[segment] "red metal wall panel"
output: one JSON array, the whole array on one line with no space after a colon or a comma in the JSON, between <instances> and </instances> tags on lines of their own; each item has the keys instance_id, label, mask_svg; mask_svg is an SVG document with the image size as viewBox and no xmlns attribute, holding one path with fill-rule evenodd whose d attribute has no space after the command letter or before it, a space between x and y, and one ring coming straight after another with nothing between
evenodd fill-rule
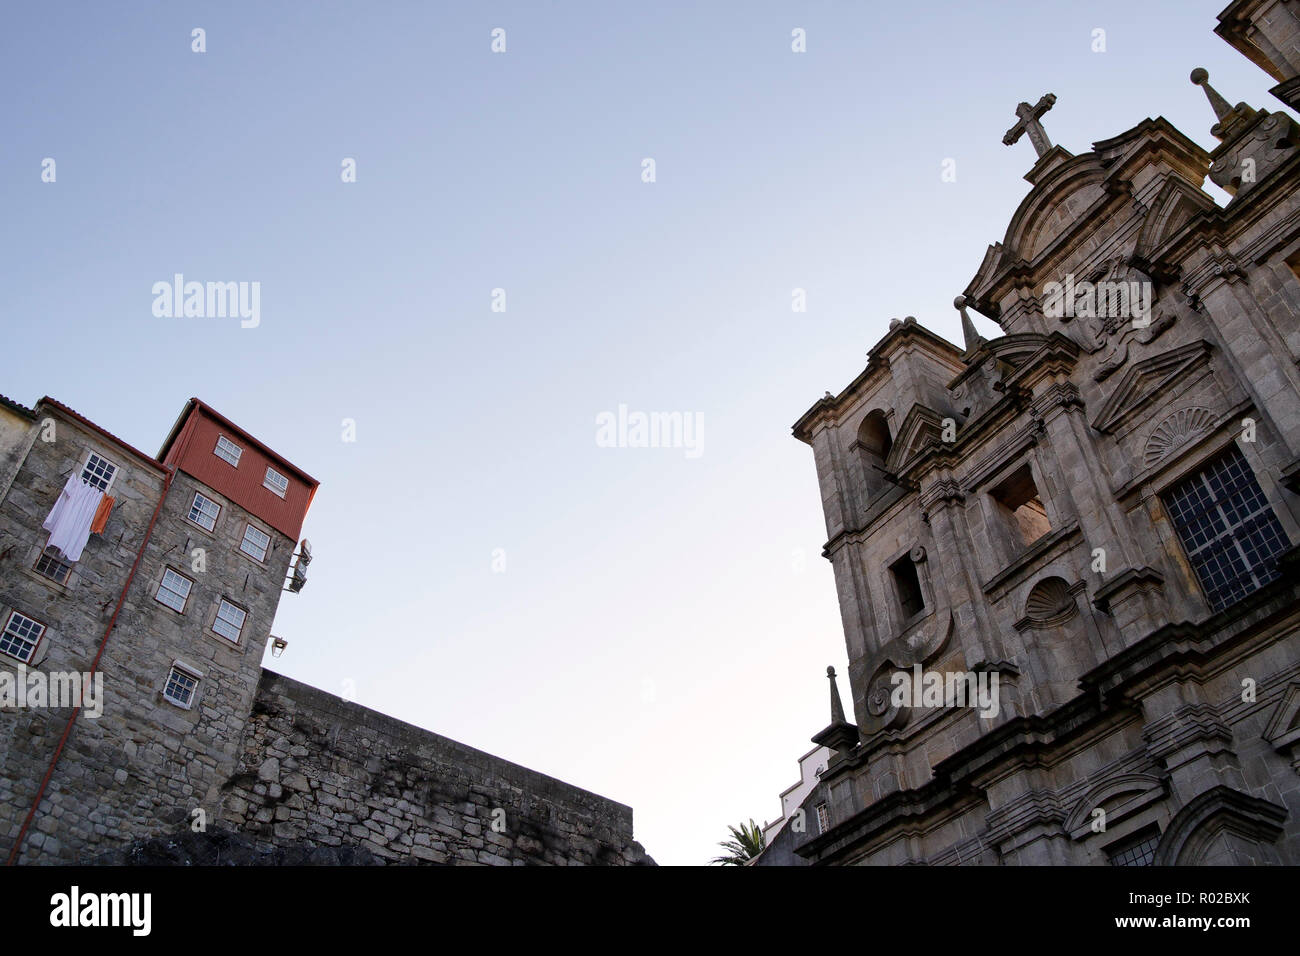
<instances>
[{"instance_id":1,"label":"red metal wall panel","mask_svg":"<svg viewBox=\"0 0 1300 956\"><path fill-rule=\"evenodd\" d=\"M296 542L315 487L301 478L296 468L283 459L269 454L239 431L227 427L210 415L202 405L196 405L190 411L187 420L167 452L164 463L175 466L281 531ZM224 436L242 450L238 466L233 466L215 454L218 436ZM288 487L284 499L263 485L268 466L288 478Z\"/></svg>"}]
</instances>

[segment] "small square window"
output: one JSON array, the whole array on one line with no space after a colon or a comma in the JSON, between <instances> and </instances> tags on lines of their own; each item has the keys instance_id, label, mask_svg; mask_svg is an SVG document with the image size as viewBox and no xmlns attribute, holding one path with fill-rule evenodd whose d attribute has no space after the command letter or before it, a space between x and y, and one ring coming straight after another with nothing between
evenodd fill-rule
<instances>
[{"instance_id":1,"label":"small square window","mask_svg":"<svg viewBox=\"0 0 1300 956\"><path fill-rule=\"evenodd\" d=\"M193 702L197 686L199 682L199 677L179 666L174 664L171 669L163 693L165 698L180 706L188 709Z\"/></svg>"},{"instance_id":2,"label":"small square window","mask_svg":"<svg viewBox=\"0 0 1300 956\"><path fill-rule=\"evenodd\" d=\"M188 519L208 531L212 531L215 527L216 521L220 511L220 506L200 493L196 493L189 511Z\"/></svg>"},{"instance_id":3,"label":"small square window","mask_svg":"<svg viewBox=\"0 0 1300 956\"><path fill-rule=\"evenodd\" d=\"M212 627L213 631L237 644L246 618L246 612L222 598Z\"/></svg>"},{"instance_id":4,"label":"small square window","mask_svg":"<svg viewBox=\"0 0 1300 956\"><path fill-rule=\"evenodd\" d=\"M47 549L40 557L33 568L36 572L61 584L67 582L73 565L59 558L55 549Z\"/></svg>"},{"instance_id":5,"label":"small square window","mask_svg":"<svg viewBox=\"0 0 1300 956\"><path fill-rule=\"evenodd\" d=\"M166 568L155 596L158 601L178 612L183 613L192 587L193 582L169 568Z\"/></svg>"},{"instance_id":6,"label":"small square window","mask_svg":"<svg viewBox=\"0 0 1300 956\"><path fill-rule=\"evenodd\" d=\"M282 498L286 496L288 485L288 478L275 471L273 468L267 467L263 486L273 491L277 495Z\"/></svg>"},{"instance_id":7,"label":"small square window","mask_svg":"<svg viewBox=\"0 0 1300 956\"><path fill-rule=\"evenodd\" d=\"M92 452L89 456L81 474L82 481L102 491L106 492L112 483L119 467L110 461Z\"/></svg>"},{"instance_id":8,"label":"small square window","mask_svg":"<svg viewBox=\"0 0 1300 956\"><path fill-rule=\"evenodd\" d=\"M23 662L27 662L31 660L45 630L45 625L16 611L11 611L3 632L0 632L0 652Z\"/></svg>"},{"instance_id":9,"label":"small square window","mask_svg":"<svg viewBox=\"0 0 1300 956\"><path fill-rule=\"evenodd\" d=\"M250 524L248 524L239 549L259 562L264 561L270 544L270 536Z\"/></svg>"},{"instance_id":10,"label":"small square window","mask_svg":"<svg viewBox=\"0 0 1300 956\"><path fill-rule=\"evenodd\" d=\"M242 452L241 448L223 436L219 436L214 450L214 454L228 463L233 467L238 467Z\"/></svg>"},{"instance_id":11,"label":"small square window","mask_svg":"<svg viewBox=\"0 0 1300 956\"><path fill-rule=\"evenodd\" d=\"M1029 465L1025 463L991 490L990 495L1003 512L1014 537L1021 544L1026 548L1052 529L1049 522Z\"/></svg>"}]
</instances>

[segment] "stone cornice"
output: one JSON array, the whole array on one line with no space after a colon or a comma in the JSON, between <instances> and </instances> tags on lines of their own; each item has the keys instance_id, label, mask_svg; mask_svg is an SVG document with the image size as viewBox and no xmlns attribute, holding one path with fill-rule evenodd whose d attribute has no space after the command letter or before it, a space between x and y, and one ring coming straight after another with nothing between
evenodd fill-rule
<instances>
[{"instance_id":1,"label":"stone cornice","mask_svg":"<svg viewBox=\"0 0 1300 956\"><path fill-rule=\"evenodd\" d=\"M1027 574L1032 572L1042 563L1053 558L1082 540L1079 522L1075 520L1060 528L1041 537L1023 553L982 585L982 592L993 601L998 600Z\"/></svg>"},{"instance_id":2,"label":"stone cornice","mask_svg":"<svg viewBox=\"0 0 1300 956\"><path fill-rule=\"evenodd\" d=\"M942 477L934 480L920 491L919 502L923 510L927 512L933 511L936 505L961 504L966 498L959 482L951 477Z\"/></svg>"},{"instance_id":3,"label":"stone cornice","mask_svg":"<svg viewBox=\"0 0 1300 956\"><path fill-rule=\"evenodd\" d=\"M1275 616L1294 613L1300 597L1300 584L1281 578L1199 625L1165 625L1085 675L1080 682L1081 694L1046 714L1015 717L992 729L933 767L934 778L919 788L896 791L875 802L831 830L795 849L803 856L822 862L833 862L863 850L863 841L896 834L906 828L923 829L935 815L952 811L954 801L964 806L977 805L982 789L1001 778L1033 766L1050 767L1065 759L1079 740L1140 718L1140 710L1124 691L1131 686L1148 685L1155 672L1183 673L1188 662L1199 662L1197 669L1242 641L1247 641ZM1171 738L1157 730L1157 746Z\"/></svg>"},{"instance_id":4,"label":"stone cornice","mask_svg":"<svg viewBox=\"0 0 1300 956\"><path fill-rule=\"evenodd\" d=\"M1019 415L1029 407L1031 396L1022 389L1009 389L1004 397L977 417L959 424L956 441L940 445L932 442L926 449L906 463L899 471L899 478L905 477L921 485L926 474L935 467L954 467L971 456L974 450L990 435L996 436Z\"/></svg>"},{"instance_id":5,"label":"stone cornice","mask_svg":"<svg viewBox=\"0 0 1300 956\"><path fill-rule=\"evenodd\" d=\"M1131 589L1154 591L1163 590L1164 576L1155 569L1146 566L1139 568L1128 568L1113 576L1096 589L1092 603L1104 613L1109 613L1109 604L1116 595Z\"/></svg>"},{"instance_id":6,"label":"stone cornice","mask_svg":"<svg viewBox=\"0 0 1300 956\"><path fill-rule=\"evenodd\" d=\"M817 424L831 421L848 411L852 405L874 381L888 373L892 355L907 345L919 347L948 364L956 371L961 368L961 349L919 323L911 316L894 326L869 350L867 366L839 395L820 398L793 426L793 436L809 445Z\"/></svg>"},{"instance_id":7,"label":"stone cornice","mask_svg":"<svg viewBox=\"0 0 1300 956\"><path fill-rule=\"evenodd\" d=\"M1142 736L1146 743L1148 752L1154 760L1163 762L1172 756L1194 744L1209 744L1215 749L1228 749L1232 742L1232 732L1212 705L1200 703L1182 706L1149 722L1142 730Z\"/></svg>"},{"instance_id":8,"label":"stone cornice","mask_svg":"<svg viewBox=\"0 0 1300 956\"><path fill-rule=\"evenodd\" d=\"M1300 232L1300 215L1295 198L1300 179L1300 153L1296 154L1226 209L1217 207L1190 218L1152 254L1153 258L1168 264L1179 265L1193 258L1198 249L1205 248L1218 263L1227 266L1223 258L1231 250L1237 266L1258 262ZM1290 206L1294 210L1263 231L1246 246L1238 247L1240 238L1268 216ZM1223 277L1214 275L1213 265L1205 281L1212 282ZM1189 291L1185 285L1189 295L1195 294L1195 288Z\"/></svg>"},{"instance_id":9,"label":"stone cornice","mask_svg":"<svg viewBox=\"0 0 1300 956\"><path fill-rule=\"evenodd\" d=\"M1198 622L1187 621L1165 624L1135 644L1120 651L1080 678L1079 685L1088 693L1110 699L1127 688L1148 682L1151 674L1158 672L1186 674L1200 674L1210 657L1242 640L1248 640L1258 629L1267 627L1272 619L1292 617L1300 600L1300 583L1283 576L1243 598L1229 607ZM1300 553L1299 546L1287 554Z\"/></svg>"},{"instance_id":10,"label":"stone cornice","mask_svg":"<svg viewBox=\"0 0 1300 956\"><path fill-rule=\"evenodd\" d=\"M1052 418L1057 411L1066 412L1072 409L1087 410L1078 388L1071 382L1055 382L1034 399L1032 410L1036 417L1046 420Z\"/></svg>"},{"instance_id":11,"label":"stone cornice","mask_svg":"<svg viewBox=\"0 0 1300 956\"><path fill-rule=\"evenodd\" d=\"M1037 827L1049 827L1055 829L1063 827L1067 812L1054 791L1039 789L1031 789L1019 795L1008 803L989 813L985 819L985 839L991 844L1003 844L1020 834Z\"/></svg>"},{"instance_id":12,"label":"stone cornice","mask_svg":"<svg viewBox=\"0 0 1300 956\"><path fill-rule=\"evenodd\" d=\"M968 494L973 492L996 477L1003 469L1017 460L1030 448L1035 446L1045 435L1041 420L1031 419L1026 425L986 453L967 470L965 478L961 482L962 490Z\"/></svg>"}]
</instances>

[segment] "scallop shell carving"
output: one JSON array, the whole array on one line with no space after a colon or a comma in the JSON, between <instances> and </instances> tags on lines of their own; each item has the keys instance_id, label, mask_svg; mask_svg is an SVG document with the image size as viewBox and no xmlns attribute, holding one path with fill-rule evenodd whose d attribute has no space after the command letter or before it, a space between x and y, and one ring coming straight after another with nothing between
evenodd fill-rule
<instances>
[{"instance_id":1,"label":"scallop shell carving","mask_svg":"<svg viewBox=\"0 0 1300 956\"><path fill-rule=\"evenodd\" d=\"M1214 425L1214 415L1205 407L1193 407L1180 410L1166 418L1157 425L1146 443L1143 461L1146 468L1157 463L1173 450L1192 438L1209 430Z\"/></svg>"},{"instance_id":2,"label":"scallop shell carving","mask_svg":"<svg viewBox=\"0 0 1300 956\"><path fill-rule=\"evenodd\" d=\"M1072 616L1077 609L1067 584L1061 577L1048 577L1034 585L1026 601L1025 616L1037 624L1062 622Z\"/></svg>"}]
</instances>

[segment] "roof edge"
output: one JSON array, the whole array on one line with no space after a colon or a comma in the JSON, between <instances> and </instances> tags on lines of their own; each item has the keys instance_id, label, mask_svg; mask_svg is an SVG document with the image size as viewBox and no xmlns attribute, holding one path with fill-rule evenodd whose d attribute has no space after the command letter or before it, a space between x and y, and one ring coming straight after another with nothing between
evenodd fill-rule
<instances>
[{"instance_id":1,"label":"roof edge","mask_svg":"<svg viewBox=\"0 0 1300 956\"><path fill-rule=\"evenodd\" d=\"M42 397L36 407L47 405L52 407L134 455L138 458L158 471L165 473L171 470L159 460L145 453L74 410L63 403L47 395Z\"/></svg>"},{"instance_id":2,"label":"roof edge","mask_svg":"<svg viewBox=\"0 0 1300 956\"><path fill-rule=\"evenodd\" d=\"M312 496L320 482L260 440L209 405L196 397L191 397L182 409L158 454L158 460L164 460L191 414L197 409L207 414L228 430L233 432L266 455L283 464L312 487Z\"/></svg>"}]
</instances>

